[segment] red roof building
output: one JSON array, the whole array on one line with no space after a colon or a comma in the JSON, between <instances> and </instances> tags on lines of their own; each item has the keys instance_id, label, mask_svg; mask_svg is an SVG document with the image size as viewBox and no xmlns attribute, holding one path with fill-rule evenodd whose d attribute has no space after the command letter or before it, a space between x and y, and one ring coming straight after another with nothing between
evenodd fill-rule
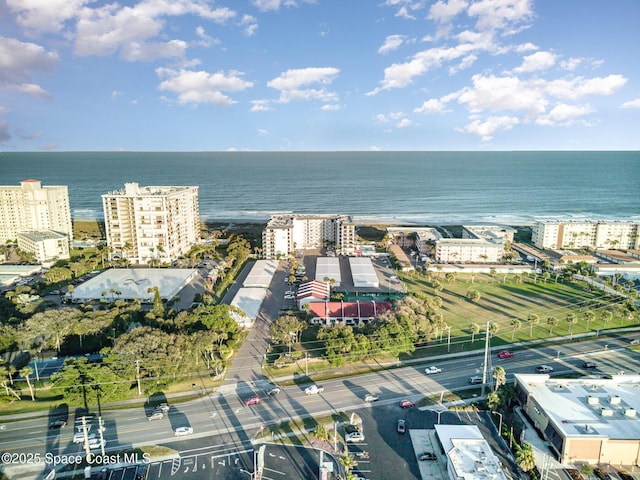
<instances>
[{"instance_id":1,"label":"red roof building","mask_svg":"<svg viewBox=\"0 0 640 480\"><path fill-rule=\"evenodd\" d=\"M367 323L383 313L391 311L392 307L391 303L387 302L364 301L348 302L313 302L309 303L309 311L312 316L311 323L326 325L332 325L342 321L347 325L359 325Z\"/></svg>"}]
</instances>

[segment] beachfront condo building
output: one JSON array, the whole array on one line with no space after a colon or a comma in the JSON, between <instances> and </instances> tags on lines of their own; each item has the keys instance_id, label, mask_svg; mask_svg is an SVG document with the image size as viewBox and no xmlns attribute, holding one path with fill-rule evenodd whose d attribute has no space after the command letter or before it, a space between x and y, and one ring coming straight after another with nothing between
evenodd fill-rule
<instances>
[{"instance_id":1,"label":"beachfront condo building","mask_svg":"<svg viewBox=\"0 0 640 480\"><path fill-rule=\"evenodd\" d=\"M640 222L622 221L605 222L601 221L564 222L560 221L541 221L534 225L532 231L532 243L537 247L543 249L582 249L586 248L607 249L638 249L640 245Z\"/></svg>"},{"instance_id":2,"label":"beachfront condo building","mask_svg":"<svg viewBox=\"0 0 640 480\"><path fill-rule=\"evenodd\" d=\"M491 242L483 239L451 238L444 238L439 240L435 244L434 261L438 264L463 263L467 264L474 263L497 263L501 261L505 252L505 246L504 242Z\"/></svg>"},{"instance_id":3,"label":"beachfront condo building","mask_svg":"<svg viewBox=\"0 0 640 480\"><path fill-rule=\"evenodd\" d=\"M0 243L17 240L19 233L24 231L45 230L51 230L66 235L70 240L73 236L73 232L67 186L43 186L40 180L29 179L20 182L20 186L0 186Z\"/></svg>"},{"instance_id":4,"label":"beachfront condo building","mask_svg":"<svg viewBox=\"0 0 640 480\"><path fill-rule=\"evenodd\" d=\"M350 216L342 215L277 215L270 218L263 232L262 238L263 242L263 256L267 259L274 259L292 254L299 250L328 247L334 248L336 253L346 255L353 254L355 247L355 225Z\"/></svg>"},{"instance_id":5,"label":"beachfront condo building","mask_svg":"<svg viewBox=\"0 0 640 480\"><path fill-rule=\"evenodd\" d=\"M49 230L35 230L31 231L18 232L17 242L18 248L23 251L31 254L35 260L39 263L53 262L57 260L66 259L70 259L69 240L68 235Z\"/></svg>"},{"instance_id":6,"label":"beachfront condo building","mask_svg":"<svg viewBox=\"0 0 640 480\"><path fill-rule=\"evenodd\" d=\"M150 186L142 187L137 183L126 183L124 189L102 195L105 223L106 238L111 260L125 258L134 264L170 263L188 251L200 238L200 225L197 186Z\"/></svg>"}]
</instances>

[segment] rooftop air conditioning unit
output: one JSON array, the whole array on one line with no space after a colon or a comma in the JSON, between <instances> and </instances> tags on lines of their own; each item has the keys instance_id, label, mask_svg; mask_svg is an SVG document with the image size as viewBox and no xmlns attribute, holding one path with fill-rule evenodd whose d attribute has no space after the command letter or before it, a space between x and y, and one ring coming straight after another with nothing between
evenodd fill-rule
<instances>
[{"instance_id":1,"label":"rooftop air conditioning unit","mask_svg":"<svg viewBox=\"0 0 640 480\"><path fill-rule=\"evenodd\" d=\"M595 405L599 404L599 397L589 395L587 400L589 405Z\"/></svg>"},{"instance_id":2,"label":"rooftop air conditioning unit","mask_svg":"<svg viewBox=\"0 0 640 480\"><path fill-rule=\"evenodd\" d=\"M625 416L630 417L635 417L636 415L636 410L633 408L625 408L623 411Z\"/></svg>"},{"instance_id":3,"label":"rooftop air conditioning unit","mask_svg":"<svg viewBox=\"0 0 640 480\"><path fill-rule=\"evenodd\" d=\"M613 416L614 411L612 409L603 407L602 409L601 407L601 415L606 417L611 416Z\"/></svg>"},{"instance_id":4,"label":"rooftop air conditioning unit","mask_svg":"<svg viewBox=\"0 0 640 480\"><path fill-rule=\"evenodd\" d=\"M619 405L621 402L621 397L617 395L613 396L612 395L609 399L611 405Z\"/></svg>"}]
</instances>

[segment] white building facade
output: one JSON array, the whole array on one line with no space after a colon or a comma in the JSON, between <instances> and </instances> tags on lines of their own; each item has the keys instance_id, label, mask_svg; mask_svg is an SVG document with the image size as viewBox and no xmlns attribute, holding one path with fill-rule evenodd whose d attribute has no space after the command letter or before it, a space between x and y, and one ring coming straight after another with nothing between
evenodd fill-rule
<instances>
[{"instance_id":1,"label":"white building facade","mask_svg":"<svg viewBox=\"0 0 640 480\"><path fill-rule=\"evenodd\" d=\"M564 248L573 249L589 248L604 249L638 249L640 245L640 222L634 222L617 221L611 222L593 221L577 222L545 221L536 223L532 230L532 242L536 247L544 249L560 249Z\"/></svg>"},{"instance_id":2,"label":"white building facade","mask_svg":"<svg viewBox=\"0 0 640 480\"><path fill-rule=\"evenodd\" d=\"M336 253L349 255L355 251L355 226L350 216L340 215L279 215L271 217L262 235L263 245L263 254L266 259L274 259L294 253L297 249L319 248L329 245L335 246Z\"/></svg>"},{"instance_id":3,"label":"white building facade","mask_svg":"<svg viewBox=\"0 0 640 480\"><path fill-rule=\"evenodd\" d=\"M504 255L504 243L498 243L490 242L480 239L441 239L435 243L435 263L496 263L501 261Z\"/></svg>"},{"instance_id":4,"label":"white building facade","mask_svg":"<svg viewBox=\"0 0 640 480\"><path fill-rule=\"evenodd\" d=\"M26 231L18 233L17 242L20 250L33 254L35 260L40 263L61 259L66 259L70 258L69 247L69 238L67 235L50 230L41 230L37 231Z\"/></svg>"},{"instance_id":5,"label":"white building facade","mask_svg":"<svg viewBox=\"0 0 640 480\"><path fill-rule=\"evenodd\" d=\"M110 249L110 258L126 258L134 264L145 264L158 261L164 263L171 262L189 250L200 238L200 224L197 186L152 186L140 187L138 183L125 183L125 189L102 195L107 243Z\"/></svg>"},{"instance_id":6,"label":"white building facade","mask_svg":"<svg viewBox=\"0 0 640 480\"><path fill-rule=\"evenodd\" d=\"M68 236L70 240L73 236L73 232L67 186L43 186L40 180L27 179L21 182L20 186L0 186L0 243L4 243L10 240L17 240L19 232L38 230L52 230Z\"/></svg>"}]
</instances>

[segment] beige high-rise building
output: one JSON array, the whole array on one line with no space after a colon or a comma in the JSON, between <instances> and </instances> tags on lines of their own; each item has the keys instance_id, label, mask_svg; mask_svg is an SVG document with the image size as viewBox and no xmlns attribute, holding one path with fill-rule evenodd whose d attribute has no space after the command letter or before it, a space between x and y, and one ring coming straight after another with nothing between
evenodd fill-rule
<instances>
[{"instance_id":1,"label":"beige high-rise building","mask_svg":"<svg viewBox=\"0 0 640 480\"><path fill-rule=\"evenodd\" d=\"M189 250L200 239L200 225L197 186L150 186L142 187L137 183L126 183L123 190L115 191L102 195L107 243L110 249L111 258L126 258L134 264L146 264L157 261L162 263L171 262Z\"/></svg>"},{"instance_id":2,"label":"beige high-rise building","mask_svg":"<svg viewBox=\"0 0 640 480\"><path fill-rule=\"evenodd\" d=\"M640 245L640 223L631 221L614 221L610 222L600 221L571 221L567 222L557 221L545 221L534 224L532 231L532 242L536 247L544 249L560 249L564 248L575 249L587 248L606 249L638 249Z\"/></svg>"},{"instance_id":3,"label":"beige high-rise building","mask_svg":"<svg viewBox=\"0 0 640 480\"><path fill-rule=\"evenodd\" d=\"M19 186L0 186L0 243L4 243L9 240L16 240L19 232L39 230L52 230L67 235L70 240L73 236L73 232L67 186L43 186L40 180L27 179L21 182Z\"/></svg>"}]
</instances>

